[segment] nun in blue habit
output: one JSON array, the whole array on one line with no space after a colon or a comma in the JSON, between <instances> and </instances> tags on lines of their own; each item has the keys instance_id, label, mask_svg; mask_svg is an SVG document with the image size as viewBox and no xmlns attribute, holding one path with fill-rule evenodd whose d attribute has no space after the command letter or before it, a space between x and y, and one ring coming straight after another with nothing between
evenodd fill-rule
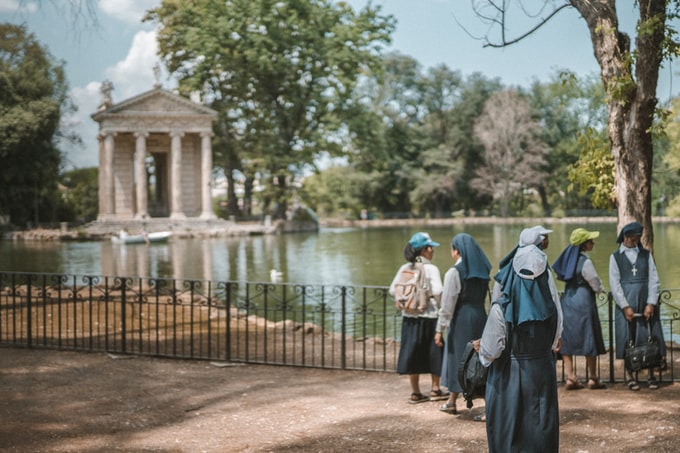
<instances>
[{"instance_id":1,"label":"nun in blue habit","mask_svg":"<svg viewBox=\"0 0 680 453\"><path fill-rule=\"evenodd\" d=\"M574 390L584 388L576 373L573 360L574 355L585 356L588 374L588 389L602 389L607 387L597 377L597 356L606 352L602 333L601 324L597 308L596 295L605 292L602 282L588 254L594 248L594 241L600 234L596 231L589 231L583 228L577 228L570 234L570 243L559 256L552 267L558 279L565 282L565 287L561 300L564 318L563 323L564 327L561 352L567 374L566 390Z\"/></svg>"},{"instance_id":2,"label":"nun in blue habit","mask_svg":"<svg viewBox=\"0 0 680 453\"><path fill-rule=\"evenodd\" d=\"M616 359L623 359L626 346L629 340L629 331L631 330L636 345L646 342L650 334L647 325L651 325L651 335L656 337L659 342L662 356L665 361L666 349L660 319L658 303L660 288L660 281L652 254L640 244L643 227L639 222L631 222L622 228L617 238L618 248L610 255L609 272L610 287L616 306L615 317ZM630 390L636 391L640 390L637 373L633 374L627 371L628 379L627 384ZM652 368L648 372L648 387L653 390L659 387Z\"/></svg>"},{"instance_id":3,"label":"nun in blue habit","mask_svg":"<svg viewBox=\"0 0 680 453\"><path fill-rule=\"evenodd\" d=\"M489 452L559 452L559 418L555 361L553 352L559 349L562 329L562 312L554 279L549 269L546 255L539 247L544 236L538 228L524 230L520 236L520 244L502 263L502 267L495 277L497 289L493 293L501 295L493 301L480 342L480 360L489 370L486 391L486 426Z\"/></svg>"},{"instance_id":4,"label":"nun in blue habit","mask_svg":"<svg viewBox=\"0 0 680 453\"><path fill-rule=\"evenodd\" d=\"M457 414L456 400L462 389L458 379L458 369L466 345L469 341L480 339L486 320L485 300L489 290L491 264L484 252L471 235L464 233L455 235L451 244L451 255L456 264L445 273L442 296L435 336L435 343L439 346L443 346L442 337L448 328L444 350L444 359L442 375L443 382L450 392L448 400L439 410L451 414Z\"/></svg>"}]
</instances>

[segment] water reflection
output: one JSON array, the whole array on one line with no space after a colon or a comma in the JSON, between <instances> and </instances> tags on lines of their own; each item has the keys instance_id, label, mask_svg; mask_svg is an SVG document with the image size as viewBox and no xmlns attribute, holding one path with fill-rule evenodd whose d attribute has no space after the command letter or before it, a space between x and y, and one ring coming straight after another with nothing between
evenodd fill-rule
<instances>
[{"instance_id":1,"label":"water reflection","mask_svg":"<svg viewBox=\"0 0 680 453\"><path fill-rule=\"evenodd\" d=\"M495 274L499 261L516 245L520 231L526 225L454 225L437 227L323 229L317 233L200 239L172 239L166 243L117 245L110 242L20 242L0 241L0 271L116 276L125 276L246 282L269 282L272 268L281 273L281 282L310 285L388 286L396 270L403 261L403 247L415 231L426 230L442 245L436 249L433 261L443 273L454 264L450 254L450 242L455 234L466 232L474 236L490 258ZM677 311L670 308L680 306L680 268L675 265L675 259L680 253L680 224L660 224L655 227L655 256L662 288L672 290L662 309L662 317L677 319ZM554 230L547 252L550 264L554 262L568 242L571 231L578 226L601 232L590 255L605 286L609 289L608 274L609 257L616 247L615 223L591 223L586 225L564 224L543 225ZM607 319L607 303L599 306L601 319ZM667 335L671 325L664 325L664 330ZM564 284L558 282L559 290Z\"/></svg>"},{"instance_id":2,"label":"water reflection","mask_svg":"<svg viewBox=\"0 0 680 453\"><path fill-rule=\"evenodd\" d=\"M12 271L134 276L229 281L269 281L271 269L282 272L282 282L333 285L388 285L398 267L403 261L403 247L413 233L422 229L418 227L386 228L323 229L318 233L199 239L172 239L166 243L120 245L109 242L0 242L0 270ZM519 234L524 225L454 225L427 228L433 238L442 244L436 251L433 261L443 273L453 264L450 254L450 241L455 234L466 232L474 236L488 255L495 272L500 259L515 246ZM680 288L680 269L673 262L680 252L680 224L660 224L655 227L655 256L663 289ZM602 232L590 257L608 289L607 273L610 253L616 248L615 224L611 223L591 223L584 226ZM551 264L567 244L570 231L580 225L572 224L546 225L554 230L547 253Z\"/></svg>"}]
</instances>

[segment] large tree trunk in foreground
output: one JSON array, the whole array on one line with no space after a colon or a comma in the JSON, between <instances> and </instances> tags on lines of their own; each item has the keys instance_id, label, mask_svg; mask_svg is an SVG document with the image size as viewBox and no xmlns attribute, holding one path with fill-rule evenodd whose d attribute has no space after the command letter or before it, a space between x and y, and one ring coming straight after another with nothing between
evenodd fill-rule
<instances>
[{"instance_id":1,"label":"large tree trunk in foreground","mask_svg":"<svg viewBox=\"0 0 680 453\"><path fill-rule=\"evenodd\" d=\"M651 220L651 178L653 159L653 146L651 132L657 100L656 95L659 69L662 59L661 51L666 17L664 0L639 0L640 21L656 20L656 26L646 28L647 33L639 33L636 39L637 60L634 75L630 60L630 40L626 34L619 31L615 0L570 0L571 4L579 11L587 23L591 34L595 56L601 69L601 76L609 98L609 134L615 166L615 195L618 212L618 232L625 224L637 220L645 226L641 243L651 250L653 246L653 232Z\"/></svg>"}]
</instances>

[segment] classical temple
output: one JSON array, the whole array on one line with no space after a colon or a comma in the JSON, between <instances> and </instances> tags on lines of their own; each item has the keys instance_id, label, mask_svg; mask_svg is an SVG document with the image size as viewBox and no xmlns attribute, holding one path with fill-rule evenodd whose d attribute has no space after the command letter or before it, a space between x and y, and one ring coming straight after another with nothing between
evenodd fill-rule
<instances>
[{"instance_id":1,"label":"classical temple","mask_svg":"<svg viewBox=\"0 0 680 453\"><path fill-rule=\"evenodd\" d=\"M111 100L112 84L105 81L102 85L102 101L97 112L91 116L99 125L99 205L98 222L115 222L133 220L143 220L160 217L181 220L193 218L207 220L214 219L211 195L212 169L212 151L211 146L212 124L218 113L198 102L183 97L163 89L157 81L152 90L115 104Z\"/></svg>"}]
</instances>

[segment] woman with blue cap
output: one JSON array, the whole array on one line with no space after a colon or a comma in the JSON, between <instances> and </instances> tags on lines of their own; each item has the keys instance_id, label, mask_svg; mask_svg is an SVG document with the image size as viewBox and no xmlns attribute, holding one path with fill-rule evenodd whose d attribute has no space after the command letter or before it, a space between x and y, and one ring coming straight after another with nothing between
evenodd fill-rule
<instances>
[{"instance_id":1,"label":"woman with blue cap","mask_svg":"<svg viewBox=\"0 0 680 453\"><path fill-rule=\"evenodd\" d=\"M596 231L589 231L583 228L577 228L570 234L570 243L552 266L558 279L565 282L565 288L561 301L564 316L561 352L567 374L566 390L583 389L584 385L579 381L574 368L573 355L586 356L586 366L589 378L587 384L589 389L602 389L607 387L597 377L597 356L606 353L596 301L596 294L605 293L603 285L588 254L594 247L594 240L600 233Z\"/></svg>"},{"instance_id":2,"label":"woman with blue cap","mask_svg":"<svg viewBox=\"0 0 680 453\"><path fill-rule=\"evenodd\" d=\"M431 263L434 253L434 248L441 244L432 240L429 234L422 232L418 232L413 235L405 246L403 254L407 262L399 268L389 288L389 293L394 297L397 293L397 288L401 281L401 275L404 270L413 268L416 262L422 263L425 273L426 284L429 294L427 307L420 313L403 310L402 315L401 341L397 365L397 372L402 375L408 375L412 392L409 401L412 405L431 400L438 400L445 399L449 396L440 387L440 380L442 365L443 349L433 342L442 288L441 274L438 267ZM421 393L419 381L420 374L430 374L432 387L429 396Z\"/></svg>"},{"instance_id":3,"label":"woman with blue cap","mask_svg":"<svg viewBox=\"0 0 680 453\"><path fill-rule=\"evenodd\" d=\"M609 278L611 291L617 306L615 315L616 359L623 359L625 349L629 340L629 330L631 330L636 345L646 342L650 334L647 325L651 325L651 335L656 337L659 343L662 357L665 357L666 349L660 322L660 315L657 307L660 289L659 277L652 254L639 243L644 227L638 222L631 222L622 228L617 238L618 248L611 254L609 268ZM627 371L628 375L627 385L630 390L636 391L640 389L637 375ZM657 390L658 384L654 376L654 370L650 368L648 376L648 388Z\"/></svg>"},{"instance_id":4,"label":"woman with blue cap","mask_svg":"<svg viewBox=\"0 0 680 453\"><path fill-rule=\"evenodd\" d=\"M451 246L451 256L456 264L445 273L441 305L434 340L438 346L444 346L443 335L448 329L444 359L444 364L446 379L444 383L450 392L447 403L440 407L441 411L451 414L457 414L456 399L463 390L458 380L458 369L467 342L480 338L486 321L485 301L489 290L491 264L484 252L470 234L460 233L453 238Z\"/></svg>"}]
</instances>

